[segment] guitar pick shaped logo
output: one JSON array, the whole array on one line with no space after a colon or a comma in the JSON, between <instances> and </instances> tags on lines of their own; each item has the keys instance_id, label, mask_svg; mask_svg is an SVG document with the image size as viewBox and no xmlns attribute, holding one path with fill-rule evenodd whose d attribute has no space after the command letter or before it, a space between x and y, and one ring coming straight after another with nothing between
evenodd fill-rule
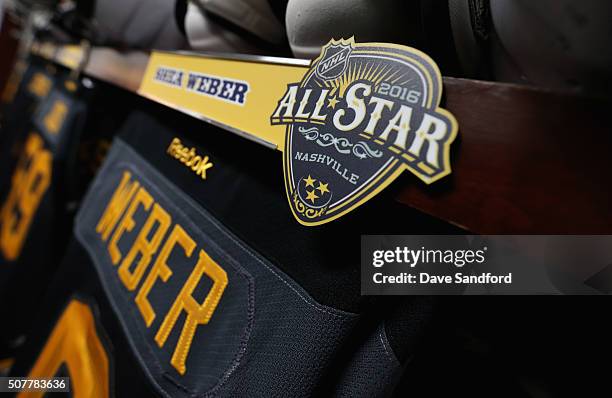
<instances>
[{"instance_id":1,"label":"guitar pick shaped logo","mask_svg":"<svg viewBox=\"0 0 612 398\"><path fill-rule=\"evenodd\" d=\"M442 81L438 66L425 54L410 47L381 43L354 43L353 39L328 42L300 83L289 84L271 117L271 124L286 124L286 132L283 163L286 191L293 214L301 224L311 226L329 222L351 211L377 194L405 170L409 170L428 185L450 173L450 146L457 134L458 125L451 113L439 107L442 93Z\"/></svg>"}]
</instances>

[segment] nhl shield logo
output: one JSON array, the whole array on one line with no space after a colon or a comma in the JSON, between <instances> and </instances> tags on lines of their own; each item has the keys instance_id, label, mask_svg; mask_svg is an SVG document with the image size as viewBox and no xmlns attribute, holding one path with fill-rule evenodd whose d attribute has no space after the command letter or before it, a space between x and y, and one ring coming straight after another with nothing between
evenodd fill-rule
<instances>
[{"instance_id":1,"label":"nhl shield logo","mask_svg":"<svg viewBox=\"0 0 612 398\"><path fill-rule=\"evenodd\" d=\"M353 39L329 42L322 50L321 56L314 60L301 82L288 85L286 92L279 101L271 117L271 124L286 124L283 167L286 191L293 214L301 224L311 226L329 222L351 211L381 191L406 169L429 185L450 173L450 147L457 134L458 125L452 114L439 107L442 93L442 79L436 64L425 54L413 48L385 43L354 43Z\"/></svg>"},{"instance_id":2,"label":"nhl shield logo","mask_svg":"<svg viewBox=\"0 0 612 398\"><path fill-rule=\"evenodd\" d=\"M354 42L351 40L332 41L327 46L325 46L316 67L316 76L323 80L328 80L336 78L344 73L348 65L348 60L353 48Z\"/></svg>"}]
</instances>

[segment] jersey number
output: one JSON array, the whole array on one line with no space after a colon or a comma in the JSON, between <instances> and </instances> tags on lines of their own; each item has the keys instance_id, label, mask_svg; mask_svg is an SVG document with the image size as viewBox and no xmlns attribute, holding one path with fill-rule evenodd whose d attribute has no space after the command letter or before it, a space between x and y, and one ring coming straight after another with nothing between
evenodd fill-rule
<instances>
[{"instance_id":1,"label":"jersey number","mask_svg":"<svg viewBox=\"0 0 612 398\"><path fill-rule=\"evenodd\" d=\"M50 378L56 376L61 365L65 364L70 375L72 396L76 398L86 397L93 398L109 397L109 362L107 354L96 330L94 316L89 306L77 300L71 300L58 321L28 376L30 378ZM19 393L18 398L31 398L44 396L45 392L37 391Z\"/></svg>"},{"instance_id":2,"label":"jersey number","mask_svg":"<svg viewBox=\"0 0 612 398\"><path fill-rule=\"evenodd\" d=\"M0 249L7 260L13 261L18 258L33 218L44 194L47 190L51 180L52 160L51 152L44 148L42 138L36 134L31 134L26 141L24 150L18 166L12 178L12 188L0 214Z\"/></svg>"}]
</instances>

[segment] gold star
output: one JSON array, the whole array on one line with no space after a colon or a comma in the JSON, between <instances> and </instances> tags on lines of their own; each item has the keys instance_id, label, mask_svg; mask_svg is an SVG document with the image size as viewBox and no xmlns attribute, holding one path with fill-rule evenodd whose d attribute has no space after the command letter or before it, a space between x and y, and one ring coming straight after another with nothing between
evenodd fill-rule
<instances>
[{"instance_id":1,"label":"gold star","mask_svg":"<svg viewBox=\"0 0 612 398\"><path fill-rule=\"evenodd\" d=\"M308 177L305 179L304 180L306 184L306 187L311 186L314 188L314 183L316 180L317 179L313 179L309 174Z\"/></svg>"},{"instance_id":2,"label":"gold star","mask_svg":"<svg viewBox=\"0 0 612 398\"><path fill-rule=\"evenodd\" d=\"M328 188L328 183L324 184L321 182L319 182L319 186L317 188L320 192L322 196L325 192L330 192Z\"/></svg>"},{"instance_id":3,"label":"gold star","mask_svg":"<svg viewBox=\"0 0 612 398\"><path fill-rule=\"evenodd\" d=\"M307 191L307 200L311 200L311 201L314 205L315 200L319 198L315 193L314 189L313 191Z\"/></svg>"},{"instance_id":4,"label":"gold star","mask_svg":"<svg viewBox=\"0 0 612 398\"><path fill-rule=\"evenodd\" d=\"M338 100L337 100L335 96L329 99L328 100L328 106L326 107L330 108L335 109L336 104L340 101Z\"/></svg>"}]
</instances>

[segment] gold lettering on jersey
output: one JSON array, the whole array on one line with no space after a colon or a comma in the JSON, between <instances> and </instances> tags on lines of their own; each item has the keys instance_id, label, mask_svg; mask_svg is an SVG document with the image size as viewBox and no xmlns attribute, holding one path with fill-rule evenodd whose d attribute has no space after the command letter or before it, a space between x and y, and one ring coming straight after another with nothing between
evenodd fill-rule
<instances>
[{"instance_id":1,"label":"gold lettering on jersey","mask_svg":"<svg viewBox=\"0 0 612 398\"><path fill-rule=\"evenodd\" d=\"M56 135L60 130L63 124L66 117L68 111L68 107L65 102L60 100L56 100L53 104L49 112L45 116L43 120L45 127L49 133Z\"/></svg>"},{"instance_id":2,"label":"gold lettering on jersey","mask_svg":"<svg viewBox=\"0 0 612 398\"><path fill-rule=\"evenodd\" d=\"M175 137L171 142L167 149L168 154L178 160L197 174L204 180L207 178L207 170L213 167L213 163L210 161L208 156L204 156L198 155L194 147L189 148L183 145L180 139Z\"/></svg>"},{"instance_id":3,"label":"gold lettering on jersey","mask_svg":"<svg viewBox=\"0 0 612 398\"><path fill-rule=\"evenodd\" d=\"M135 301L141 312L148 328L156 317L156 315L151 305L148 300L148 295L158 279L167 282L168 278L173 274L167 262L171 252L177 245L180 246L186 257L190 258L196 246L195 242L191 238L179 224L175 226L166 240L163 247L152 268L145 280L136 297Z\"/></svg>"},{"instance_id":4,"label":"gold lettering on jersey","mask_svg":"<svg viewBox=\"0 0 612 398\"><path fill-rule=\"evenodd\" d=\"M29 228L43 196L47 190L51 180L52 166L52 153L45 149L42 138L36 134L31 134L27 140L18 165L12 177L11 190L0 212L0 249L7 260L13 261L18 258L26 238Z\"/></svg>"},{"instance_id":5,"label":"gold lettering on jersey","mask_svg":"<svg viewBox=\"0 0 612 398\"><path fill-rule=\"evenodd\" d=\"M171 364L183 375L186 370L185 363L197 326L207 324L220 300L228 281L226 272L201 249L198 261L188 279L173 304L155 337L156 342L162 347L176 323L181 312L186 312L186 318L175 350L171 359ZM202 305L191 295L205 274L213 280L213 285Z\"/></svg>"},{"instance_id":6,"label":"gold lettering on jersey","mask_svg":"<svg viewBox=\"0 0 612 398\"><path fill-rule=\"evenodd\" d=\"M124 287L129 291L137 291L134 301L142 316L147 328L151 327L157 315L148 298L156 283L165 283L173 276L172 264L167 263L171 253L179 252L193 264L190 274L181 289L177 292L169 311L165 315L155 336L155 341L160 348L164 346L168 337L175 327L182 312L186 314L170 363L182 376L187 371L186 362L193 339L198 326L206 324L210 321L228 283L227 273L202 249L198 250L196 255L197 244L185 229L177 223L173 224L172 217L138 181L133 180L130 172L125 171L118 185L96 227L96 231L103 242L108 242L107 249L113 265L118 267L116 272ZM213 283L202 304L192 296L205 274ZM123 235L131 232L137 232L135 240L129 249L122 253L117 245ZM146 219L139 226L134 219L134 213L143 211L147 213Z\"/></svg>"},{"instance_id":7,"label":"gold lettering on jersey","mask_svg":"<svg viewBox=\"0 0 612 398\"><path fill-rule=\"evenodd\" d=\"M72 396L77 397L103 398L111 396L109 362L108 354L96 330L95 317L93 312L89 305L73 299L67 306L58 320L50 334L28 375L31 379L51 378L56 376L61 366L65 365L69 372L72 392ZM37 398L47 396L46 391L23 391L18 394L17 398Z\"/></svg>"},{"instance_id":8,"label":"gold lettering on jersey","mask_svg":"<svg viewBox=\"0 0 612 398\"><path fill-rule=\"evenodd\" d=\"M51 88L52 83L50 79L42 73L36 72L32 78L28 86L28 90L32 93L39 97L45 97L48 93Z\"/></svg>"}]
</instances>

